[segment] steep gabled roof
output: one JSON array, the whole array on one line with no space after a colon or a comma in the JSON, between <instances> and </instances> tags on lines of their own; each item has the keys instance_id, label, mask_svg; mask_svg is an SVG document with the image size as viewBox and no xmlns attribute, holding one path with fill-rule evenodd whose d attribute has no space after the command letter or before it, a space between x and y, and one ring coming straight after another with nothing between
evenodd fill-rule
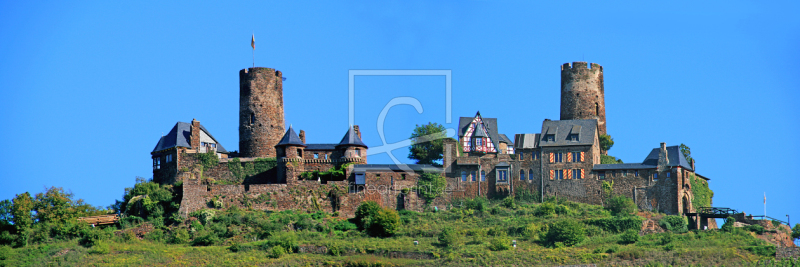
<instances>
[{"instance_id":1,"label":"steep gabled roof","mask_svg":"<svg viewBox=\"0 0 800 267\"><path fill-rule=\"evenodd\" d=\"M177 122L167 135L161 137L153 151L151 153L171 148L178 147L192 148L191 145L191 123L181 122ZM213 140L217 143L216 151L220 153L229 153L224 148L220 142L215 139L205 127L202 124L198 127Z\"/></svg>"},{"instance_id":2,"label":"steep gabled roof","mask_svg":"<svg viewBox=\"0 0 800 267\"><path fill-rule=\"evenodd\" d=\"M513 147L514 143L514 142L510 140L510 138L504 134L499 134L500 140L500 142L504 142L508 144L508 145Z\"/></svg>"},{"instance_id":3,"label":"steep gabled roof","mask_svg":"<svg viewBox=\"0 0 800 267\"><path fill-rule=\"evenodd\" d=\"M290 127L276 146L299 146L306 147L306 146L298 136L291 126Z\"/></svg>"},{"instance_id":4,"label":"steep gabled roof","mask_svg":"<svg viewBox=\"0 0 800 267\"><path fill-rule=\"evenodd\" d=\"M686 159L680 151L680 146L671 146L667 147L666 146L668 162L667 166L671 167L680 166L687 169L692 170L691 165ZM657 165L659 156L660 148L654 148L645 159L642 164L653 165Z\"/></svg>"},{"instance_id":5,"label":"steep gabled roof","mask_svg":"<svg viewBox=\"0 0 800 267\"><path fill-rule=\"evenodd\" d=\"M459 117L459 141L465 136L467 130L471 123L476 117L480 116L483 123L483 126L488 136L492 141L493 144L496 149L499 149L499 141L501 137L499 136L497 128L497 118L486 118L481 116L478 111L474 117Z\"/></svg>"},{"instance_id":6,"label":"steep gabled roof","mask_svg":"<svg viewBox=\"0 0 800 267\"><path fill-rule=\"evenodd\" d=\"M349 127L348 130L345 135L337 146L359 146L367 148L367 145L364 144L359 136L355 132L353 128L354 127Z\"/></svg>"},{"instance_id":7,"label":"steep gabled roof","mask_svg":"<svg viewBox=\"0 0 800 267\"><path fill-rule=\"evenodd\" d=\"M594 118L587 120L566 120L556 121L544 120L542 127L542 133L539 145L543 147L550 146L560 146L583 145L593 145L596 133L597 133L597 122ZM579 133L578 141L576 142L567 140L568 134L574 134ZM547 135L554 135L554 141L550 142L546 141Z\"/></svg>"}]
</instances>

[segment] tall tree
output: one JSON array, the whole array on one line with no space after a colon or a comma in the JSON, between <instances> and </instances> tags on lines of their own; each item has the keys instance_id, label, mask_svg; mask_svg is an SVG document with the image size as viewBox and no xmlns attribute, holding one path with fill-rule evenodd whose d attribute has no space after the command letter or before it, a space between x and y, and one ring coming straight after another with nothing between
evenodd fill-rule
<instances>
[{"instance_id":1,"label":"tall tree","mask_svg":"<svg viewBox=\"0 0 800 267\"><path fill-rule=\"evenodd\" d=\"M443 158L443 141L446 137L446 130L444 126L440 124L431 122L426 125L416 125L416 126L411 136L412 144L409 149L410 151L408 158L411 159L416 160L418 164L424 164L441 165L437 162Z\"/></svg>"},{"instance_id":2,"label":"tall tree","mask_svg":"<svg viewBox=\"0 0 800 267\"><path fill-rule=\"evenodd\" d=\"M681 153L685 156L686 160L691 163L693 159L692 160L690 148L686 145L682 143L681 142L680 149Z\"/></svg>"},{"instance_id":3,"label":"tall tree","mask_svg":"<svg viewBox=\"0 0 800 267\"><path fill-rule=\"evenodd\" d=\"M12 220L18 232L22 231L29 228L33 223L33 218L31 213L34 208L34 204L33 199L28 192L24 192L26 193L15 195L17 196L13 199L13 203L11 213L13 217Z\"/></svg>"},{"instance_id":4,"label":"tall tree","mask_svg":"<svg viewBox=\"0 0 800 267\"><path fill-rule=\"evenodd\" d=\"M613 148L614 142L613 138L609 135L605 134L603 134L599 136L600 148L602 151L606 152L611 149L612 146Z\"/></svg>"}]
</instances>

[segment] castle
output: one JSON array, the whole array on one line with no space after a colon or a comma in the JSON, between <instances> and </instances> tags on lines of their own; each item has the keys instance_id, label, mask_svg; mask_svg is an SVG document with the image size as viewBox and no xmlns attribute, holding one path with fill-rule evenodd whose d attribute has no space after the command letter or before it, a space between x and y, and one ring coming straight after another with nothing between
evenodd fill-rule
<instances>
[{"instance_id":1,"label":"castle","mask_svg":"<svg viewBox=\"0 0 800 267\"><path fill-rule=\"evenodd\" d=\"M298 209L311 211L320 210L351 215L362 201L373 200L386 207L401 209L422 210L427 205L412 189L421 173L441 174L447 181L447 194L427 204L445 209L454 204L452 200L479 196L498 197L523 193L537 193L541 199L556 196L583 203L603 204L603 183L612 184L613 192L633 199L638 208L672 214L695 213L691 177L697 177L704 186L708 185L708 178L695 173L694 161L688 161L677 146L667 146L663 143L651 150L641 163L601 164L600 136L606 133L603 67L594 63L574 62L561 65L561 98L560 121L545 119L539 132L514 134L514 141L498 131L498 119L484 117L478 112L473 117L461 117L458 126L458 140L444 139L443 166L419 165L367 164L367 146L362 142L359 127L354 126L342 131L343 135L338 143L311 144L306 142L303 129L298 133L291 127L285 128L283 105L282 73L273 69L256 67L240 70L239 152L228 152L197 119L190 123L178 122L168 134L161 137L151 154L153 161L153 180L165 184L181 184L183 194L180 211L184 216L199 209L233 205L266 210ZM708 222L692 221L693 228L708 226Z\"/></svg>"}]
</instances>

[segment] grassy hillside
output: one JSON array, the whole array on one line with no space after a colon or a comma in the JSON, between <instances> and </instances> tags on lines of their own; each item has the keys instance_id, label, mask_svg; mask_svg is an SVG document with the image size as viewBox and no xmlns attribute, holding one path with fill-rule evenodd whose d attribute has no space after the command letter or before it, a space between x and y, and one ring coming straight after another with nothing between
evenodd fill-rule
<instances>
[{"instance_id":1,"label":"grassy hillside","mask_svg":"<svg viewBox=\"0 0 800 267\"><path fill-rule=\"evenodd\" d=\"M176 224L165 225L162 220L146 220L130 216L120 226L89 228L80 228L80 234L69 235L59 234L59 226L34 230L27 246L12 242L0 247L0 266L98 265L109 266L195 266L199 265L244 266L280 265L291 266L417 266L558 265L594 263L600 265L703 265L752 265L774 259L775 246L755 237L760 229L731 228L726 230L686 231L684 219L666 215L660 224L671 231L639 236L643 218L626 214L626 209L608 209L598 206L551 199L541 204L510 198L502 200L479 199L458 201L458 206L446 211L420 213L408 211L399 211L399 225L390 237L371 237L368 233L369 224L383 224L385 220L369 217L363 219L341 218L320 212L311 214L288 211L273 213L232 208L195 212L193 217ZM797 266L797 262L784 261L779 266ZM518 247L511 247L514 239ZM609 210L617 212L615 217Z\"/></svg>"}]
</instances>

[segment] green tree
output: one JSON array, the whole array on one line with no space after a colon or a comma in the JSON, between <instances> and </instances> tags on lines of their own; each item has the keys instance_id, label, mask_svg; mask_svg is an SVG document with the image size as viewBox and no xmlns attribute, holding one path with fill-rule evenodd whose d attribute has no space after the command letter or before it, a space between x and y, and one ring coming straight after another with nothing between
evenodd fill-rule
<instances>
[{"instance_id":1,"label":"green tree","mask_svg":"<svg viewBox=\"0 0 800 267\"><path fill-rule=\"evenodd\" d=\"M382 208L378 213L374 215L370 221L368 231L371 236L384 237L389 237L395 234L395 232L399 229L400 223L400 218L397 212L394 210L386 208Z\"/></svg>"},{"instance_id":2,"label":"green tree","mask_svg":"<svg viewBox=\"0 0 800 267\"><path fill-rule=\"evenodd\" d=\"M635 214L637 211L637 207L633 200L629 198L622 195L617 195L612 197L606 201L606 209L610 211L612 215L619 216L626 216Z\"/></svg>"},{"instance_id":3,"label":"green tree","mask_svg":"<svg viewBox=\"0 0 800 267\"><path fill-rule=\"evenodd\" d=\"M367 229L372 218L374 216L380 211L381 207L377 202L373 201L363 201L357 208L355 212L355 223L361 231L362 230Z\"/></svg>"},{"instance_id":4,"label":"green tree","mask_svg":"<svg viewBox=\"0 0 800 267\"><path fill-rule=\"evenodd\" d=\"M692 160L690 148L686 145L682 143L681 142L680 149L681 153L683 154L687 161L691 163L693 159Z\"/></svg>"},{"instance_id":5,"label":"green tree","mask_svg":"<svg viewBox=\"0 0 800 267\"><path fill-rule=\"evenodd\" d=\"M410 152L408 158L417 161L417 164L424 164L441 165L437 162L443 158L443 141L446 137L446 130L444 126L440 124L431 122L426 125L416 125L411 137L412 144L409 148Z\"/></svg>"},{"instance_id":6,"label":"green tree","mask_svg":"<svg viewBox=\"0 0 800 267\"><path fill-rule=\"evenodd\" d=\"M610 150L613 146L614 145L614 141L612 137L611 136L606 134L603 134L599 136L600 148L602 151L606 151Z\"/></svg>"},{"instance_id":7,"label":"green tree","mask_svg":"<svg viewBox=\"0 0 800 267\"><path fill-rule=\"evenodd\" d=\"M792 229L792 235L791 233L792 239L796 239L800 238L800 224L796 224Z\"/></svg>"},{"instance_id":8,"label":"green tree","mask_svg":"<svg viewBox=\"0 0 800 267\"><path fill-rule=\"evenodd\" d=\"M456 231L450 227L444 227L438 236L438 240L441 245L445 247L451 248L458 247L460 243L460 236L457 231Z\"/></svg>"},{"instance_id":9,"label":"green tree","mask_svg":"<svg viewBox=\"0 0 800 267\"><path fill-rule=\"evenodd\" d=\"M424 173L419 176L417 183L417 193L429 204L436 198L444 194L445 189L446 185L446 179L439 174L431 173Z\"/></svg>"},{"instance_id":10,"label":"green tree","mask_svg":"<svg viewBox=\"0 0 800 267\"><path fill-rule=\"evenodd\" d=\"M8 199L0 201L0 226L5 225L10 225L13 219L12 212L13 203L9 200Z\"/></svg>"},{"instance_id":11,"label":"green tree","mask_svg":"<svg viewBox=\"0 0 800 267\"><path fill-rule=\"evenodd\" d=\"M33 199L28 192L21 194L17 194L13 200L13 204L11 210L12 220L14 224L17 231L21 232L31 227L33 223L33 217L31 213L34 208L34 203Z\"/></svg>"},{"instance_id":12,"label":"green tree","mask_svg":"<svg viewBox=\"0 0 800 267\"><path fill-rule=\"evenodd\" d=\"M136 177L137 181L133 188L126 188L123 203L121 206L122 211L129 215L134 215L148 219L153 219L162 218L166 215L176 212L179 207L179 196L173 194L172 190L172 186L165 185L161 185L155 182L145 180L144 178Z\"/></svg>"},{"instance_id":13,"label":"green tree","mask_svg":"<svg viewBox=\"0 0 800 267\"><path fill-rule=\"evenodd\" d=\"M73 200L74 195L70 192L65 192L61 187L51 187L44 192L36 194L34 202L34 210L37 212L35 217L37 222L48 223L62 223L71 218L103 214L104 211L85 203L82 199Z\"/></svg>"},{"instance_id":14,"label":"green tree","mask_svg":"<svg viewBox=\"0 0 800 267\"><path fill-rule=\"evenodd\" d=\"M556 243L561 243L566 246L572 246L581 242L586 236L585 228L582 224L572 219L566 219L557 222L550 227L547 232L544 232L541 239L547 246L557 246Z\"/></svg>"}]
</instances>

